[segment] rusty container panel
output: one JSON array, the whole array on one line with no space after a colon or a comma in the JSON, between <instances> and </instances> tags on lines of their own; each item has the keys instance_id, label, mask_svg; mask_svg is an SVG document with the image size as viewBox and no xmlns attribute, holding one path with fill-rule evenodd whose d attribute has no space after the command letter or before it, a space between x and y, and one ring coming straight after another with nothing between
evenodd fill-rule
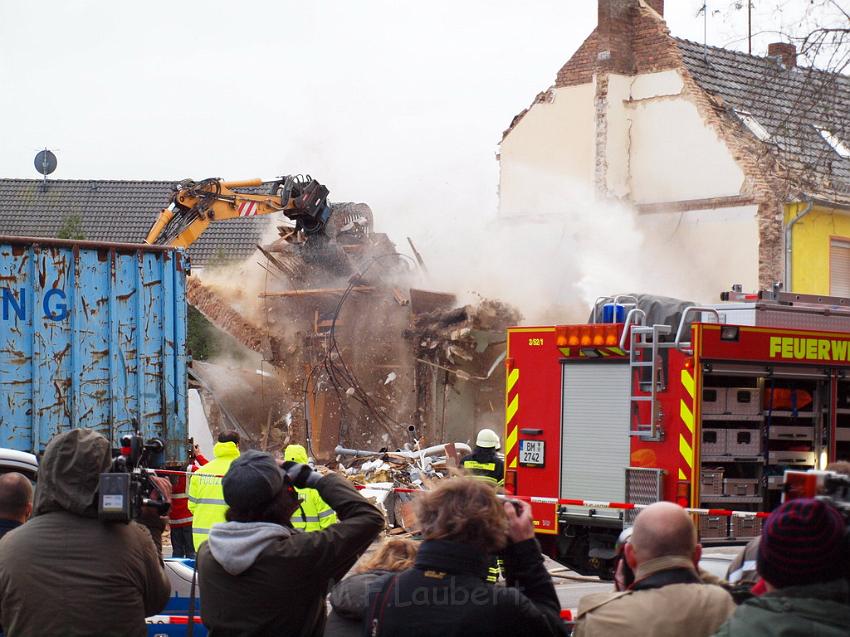
<instances>
[{"instance_id":1,"label":"rusty container panel","mask_svg":"<svg viewBox=\"0 0 850 637\"><path fill-rule=\"evenodd\" d=\"M136 423L145 438L160 437L166 444L168 461L181 461L187 436L186 311L186 256L180 251L151 246L0 237L0 446L40 453L54 434L76 427L98 430L118 448L121 435L132 432Z\"/></svg>"}]
</instances>

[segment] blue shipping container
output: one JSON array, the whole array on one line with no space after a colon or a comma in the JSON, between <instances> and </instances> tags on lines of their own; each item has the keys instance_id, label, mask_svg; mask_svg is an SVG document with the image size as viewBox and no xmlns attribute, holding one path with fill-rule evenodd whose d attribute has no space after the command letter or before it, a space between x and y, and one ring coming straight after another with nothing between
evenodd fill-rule
<instances>
[{"instance_id":1,"label":"blue shipping container","mask_svg":"<svg viewBox=\"0 0 850 637\"><path fill-rule=\"evenodd\" d=\"M97 430L118 446L121 435L132 433L135 421L145 438L158 437L167 443L166 460L177 463L184 458L187 433L186 315L185 279L188 260L182 251L162 247L0 236L0 447L41 453L52 436L69 428L82 427Z\"/></svg>"}]
</instances>

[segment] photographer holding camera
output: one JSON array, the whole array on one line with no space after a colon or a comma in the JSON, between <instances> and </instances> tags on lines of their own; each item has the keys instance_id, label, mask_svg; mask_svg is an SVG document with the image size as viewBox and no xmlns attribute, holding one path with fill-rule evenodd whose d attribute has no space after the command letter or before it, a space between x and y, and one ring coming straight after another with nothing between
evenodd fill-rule
<instances>
[{"instance_id":1,"label":"photographer holding camera","mask_svg":"<svg viewBox=\"0 0 850 637\"><path fill-rule=\"evenodd\" d=\"M560 617L560 604L534 534L530 505L517 501L499 500L494 487L481 481L457 478L442 481L433 490L421 493L414 502L417 519L424 538L413 567L378 581L371 592L366 624L369 635L412 637L438 635L442 637L478 635L501 636L530 635L541 636L567 634ZM500 552L503 556L507 587L496 586L487 582L489 555Z\"/></svg>"},{"instance_id":2,"label":"photographer holding camera","mask_svg":"<svg viewBox=\"0 0 850 637\"><path fill-rule=\"evenodd\" d=\"M198 552L197 562L203 620L211 637L222 635L322 635L326 612L325 597L332 582L340 580L386 525L383 515L354 489L347 480L333 473L323 476L304 464L286 462L281 466L268 454L250 450L235 459L222 480L223 497L228 506L227 522L216 524ZM289 520L299 504L296 488L315 488L323 499L336 511L340 521L324 530L307 533L293 528Z\"/></svg>"},{"instance_id":3,"label":"photographer holding camera","mask_svg":"<svg viewBox=\"0 0 850 637\"><path fill-rule=\"evenodd\" d=\"M111 444L101 434L85 429L74 429L53 437L48 445L40 464L32 520L6 535L0 543L0 621L7 637L38 635L73 635L77 637L143 636L147 634L145 618L162 610L169 599L170 585L149 532L137 523L105 522L98 520L98 487L100 475L111 468Z\"/></svg>"}]
</instances>

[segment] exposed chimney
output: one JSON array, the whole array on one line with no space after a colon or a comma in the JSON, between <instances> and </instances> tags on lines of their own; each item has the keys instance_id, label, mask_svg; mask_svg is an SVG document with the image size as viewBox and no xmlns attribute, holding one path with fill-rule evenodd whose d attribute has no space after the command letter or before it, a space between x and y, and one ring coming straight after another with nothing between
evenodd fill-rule
<instances>
[{"instance_id":1,"label":"exposed chimney","mask_svg":"<svg viewBox=\"0 0 850 637\"><path fill-rule=\"evenodd\" d=\"M625 74L633 74L635 65L632 46L634 31L634 16L637 11L638 3L634 0L598 0L598 22L597 26L598 46L597 61L600 66L610 72Z\"/></svg>"},{"instance_id":2,"label":"exposed chimney","mask_svg":"<svg viewBox=\"0 0 850 637\"><path fill-rule=\"evenodd\" d=\"M787 42L777 42L768 44L768 57L778 57L785 68L792 68L796 67L796 63L797 53L795 44Z\"/></svg>"}]
</instances>

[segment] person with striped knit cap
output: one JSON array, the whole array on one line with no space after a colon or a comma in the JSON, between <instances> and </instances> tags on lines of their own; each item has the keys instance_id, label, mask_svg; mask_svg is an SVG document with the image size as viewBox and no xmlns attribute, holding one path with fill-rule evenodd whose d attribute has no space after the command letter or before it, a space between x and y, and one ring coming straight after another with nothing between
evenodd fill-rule
<instances>
[{"instance_id":1,"label":"person with striped knit cap","mask_svg":"<svg viewBox=\"0 0 850 637\"><path fill-rule=\"evenodd\" d=\"M850 635L850 601L848 535L847 522L835 507L822 499L794 499L783 504L768 517L763 528L757 556L757 569L768 593L745 601L719 630L715 637L753 635L768 636L813 635L826 637Z\"/></svg>"}]
</instances>

